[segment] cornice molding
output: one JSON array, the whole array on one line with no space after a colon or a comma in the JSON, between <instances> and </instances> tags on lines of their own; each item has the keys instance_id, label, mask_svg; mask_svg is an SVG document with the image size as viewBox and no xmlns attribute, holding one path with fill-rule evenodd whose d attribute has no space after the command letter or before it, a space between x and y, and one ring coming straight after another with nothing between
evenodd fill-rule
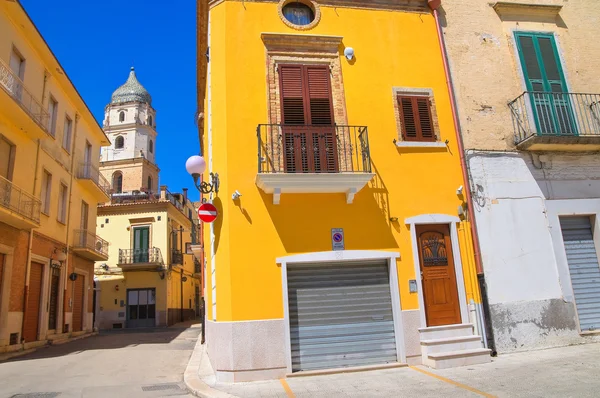
<instances>
[{"instance_id":1,"label":"cornice molding","mask_svg":"<svg viewBox=\"0 0 600 398\"><path fill-rule=\"evenodd\" d=\"M282 52L291 53L326 53L338 55L339 47L341 45L343 37L339 36L330 36L303 34L264 33L260 35L268 51L272 53Z\"/></svg>"},{"instance_id":2,"label":"cornice molding","mask_svg":"<svg viewBox=\"0 0 600 398\"><path fill-rule=\"evenodd\" d=\"M320 6L341 7L351 8L370 9L397 10L423 12L429 13L430 11L427 4L427 0L315 0ZM212 8L226 1L233 1L242 2L242 0L209 0L209 8ZM278 3L280 0L243 0L247 3L249 2L266 3Z\"/></svg>"},{"instance_id":3,"label":"cornice molding","mask_svg":"<svg viewBox=\"0 0 600 398\"><path fill-rule=\"evenodd\" d=\"M491 5L498 15L502 17L511 16L523 16L546 17L557 17L563 7L562 5L550 4L541 4L519 3L504 1L499 1L492 4Z\"/></svg>"}]
</instances>

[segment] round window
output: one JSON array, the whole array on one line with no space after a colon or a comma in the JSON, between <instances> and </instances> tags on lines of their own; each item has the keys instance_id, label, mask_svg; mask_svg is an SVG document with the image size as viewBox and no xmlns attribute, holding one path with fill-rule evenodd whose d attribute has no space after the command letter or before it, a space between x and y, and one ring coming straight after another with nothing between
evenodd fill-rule
<instances>
[{"instance_id":1,"label":"round window","mask_svg":"<svg viewBox=\"0 0 600 398\"><path fill-rule=\"evenodd\" d=\"M285 5L282 10L284 16L286 20L295 25L301 26L305 26L311 24L315 18L315 14L312 8L305 4L298 2L295 2Z\"/></svg>"},{"instance_id":2,"label":"round window","mask_svg":"<svg viewBox=\"0 0 600 398\"><path fill-rule=\"evenodd\" d=\"M312 28L318 24L320 17L320 12L318 4L312 0L280 0L278 8L278 13L285 24L292 28L300 30L307 30Z\"/></svg>"}]
</instances>

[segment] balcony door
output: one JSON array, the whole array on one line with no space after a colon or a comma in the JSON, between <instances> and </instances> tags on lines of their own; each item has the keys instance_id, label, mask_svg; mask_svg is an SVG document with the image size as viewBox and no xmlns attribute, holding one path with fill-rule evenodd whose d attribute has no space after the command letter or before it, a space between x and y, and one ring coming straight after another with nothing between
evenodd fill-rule
<instances>
[{"instance_id":1,"label":"balcony door","mask_svg":"<svg viewBox=\"0 0 600 398\"><path fill-rule=\"evenodd\" d=\"M279 65L282 130L282 137L284 153L285 173L329 173L338 171L337 140L333 114L333 103L331 93L330 71L328 65Z\"/></svg>"},{"instance_id":2,"label":"balcony door","mask_svg":"<svg viewBox=\"0 0 600 398\"><path fill-rule=\"evenodd\" d=\"M530 101L538 134L543 135L577 135L575 119L555 40L552 34L516 32L515 34L521 65L526 83L527 89L530 93Z\"/></svg>"},{"instance_id":3,"label":"balcony door","mask_svg":"<svg viewBox=\"0 0 600 398\"><path fill-rule=\"evenodd\" d=\"M80 240L81 247L87 247L87 241L88 237L87 235L88 223L89 209L89 205L85 201L82 201L81 204L80 230L81 230L80 236Z\"/></svg>"},{"instance_id":4,"label":"balcony door","mask_svg":"<svg viewBox=\"0 0 600 398\"><path fill-rule=\"evenodd\" d=\"M134 259L134 263L147 263L149 260L149 227L135 227L134 230L134 243L133 247L134 251L133 255Z\"/></svg>"}]
</instances>

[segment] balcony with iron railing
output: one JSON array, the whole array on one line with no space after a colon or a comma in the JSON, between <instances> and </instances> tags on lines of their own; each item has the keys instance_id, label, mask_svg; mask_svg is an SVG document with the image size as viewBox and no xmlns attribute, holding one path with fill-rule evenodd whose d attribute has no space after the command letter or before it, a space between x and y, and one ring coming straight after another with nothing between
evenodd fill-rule
<instances>
[{"instance_id":1,"label":"balcony with iron railing","mask_svg":"<svg viewBox=\"0 0 600 398\"><path fill-rule=\"evenodd\" d=\"M593 151L600 150L600 94L535 92L525 92L508 104L511 111L517 148L523 150Z\"/></svg>"},{"instance_id":2,"label":"balcony with iron railing","mask_svg":"<svg viewBox=\"0 0 600 398\"><path fill-rule=\"evenodd\" d=\"M273 204L279 204L281 194L296 193L345 193L347 203L352 203L355 194L361 190L373 177L369 147L368 130L366 126L338 126L262 124L257 127L258 149L258 170L256 185L267 194L273 194Z\"/></svg>"},{"instance_id":3,"label":"balcony with iron railing","mask_svg":"<svg viewBox=\"0 0 600 398\"><path fill-rule=\"evenodd\" d=\"M110 199L110 185L104 176L100 173L99 169L92 164L83 162L78 167L77 177L84 186L89 190L96 193L100 203Z\"/></svg>"},{"instance_id":4,"label":"balcony with iron railing","mask_svg":"<svg viewBox=\"0 0 600 398\"><path fill-rule=\"evenodd\" d=\"M109 257L108 252L109 243L91 231L85 230L75 230L74 232L72 250L80 256L93 261L107 261Z\"/></svg>"},{"instance_id":5,"label":"balcony with iron railing","mask_svg":"<svg viewBox=\"0 0 600 398\"><path fill-rule=\"evenodd\" d=\"M161 190L157 193L144 189L122 192L113 192L109 194L110 204L136 204L152 202L169 202L178 209L181 213L185 214L185 206L177 196L181 194L171 194L165 186L161 186Z\"/></svg>"},{"instance_id":6,"label":"balcony with iron railing","mask_svg":"<svg viewBox=\"0 0 600 398\"><path fill-rule=\"evenodd\" d=\"M155 270L162 269L164 264L161 252L159 248L153 247L154 248L142 249L119 249L119 256L117 265L124 271L143 270Z\"/></svg>"},{"instance_id":7,"label":"balcony with iron railing","mask_svg":"<svg viewBox=\"0 0 600 398\"><path fill-rule=\"evenodd\" d=\"M41 201L14 184L6 178L0 176L0 221L17 228L28 229L40 226Z\"/></svg>"},{"instance_id":8,"label":"balcony with iron railing","mask_svg":"<svg viewBox=\"0 0 600 398\"><path fill-rule=\"evenodd\" d=\"M10 114L13 121L23 130L30 134L33 139L41 139L47 137L48 135L52 136L52 132L49 127L50 120L50 116L48 112L26 87L24 83L11 69L6 63L0 59L0 88L0 107L2 107L6 114Z\"/></svg>"},{"instance_id":9,"label":"balcony with iron railing","mask_svg":"<svg viewBox=\"0 0 600 398\"><path fill-rule=\"evenodd\" d=\"M171 252L171 264L174 265L183 265L183 255L182 251L176 249L172 249Z\"/></svg>"}]
</instances>

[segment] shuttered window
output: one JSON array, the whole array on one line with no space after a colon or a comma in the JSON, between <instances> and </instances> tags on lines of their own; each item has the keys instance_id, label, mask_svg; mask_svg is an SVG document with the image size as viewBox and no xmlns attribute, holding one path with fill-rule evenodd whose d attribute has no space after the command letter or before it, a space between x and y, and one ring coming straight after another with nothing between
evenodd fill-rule
<instances>
[{"instance_id":1,"label":"shuttered window","mask_svg":"<svg viewBox=\"0 0 600 398\"><path fill-rule=\"evenodd\" d=\"M408 96L398 95L397 98L401 122L403 140L408 141L436 141L433 125L433 120L431 112L431 106L429 98L417 96Z\"/></svg>"},{"instance_id":2,"label":"shuttered window","mask_svg":"<svg viewBox=\"0 0 600 398\"><path fill-rule=\"evenodd\" d=\"M286 173L308 172L337 172L337 158L336 133L334 125L333 107L329 67L325 65L279 65L281 107L281 113L284 137Z\"/></svg>"}]
</instances>

